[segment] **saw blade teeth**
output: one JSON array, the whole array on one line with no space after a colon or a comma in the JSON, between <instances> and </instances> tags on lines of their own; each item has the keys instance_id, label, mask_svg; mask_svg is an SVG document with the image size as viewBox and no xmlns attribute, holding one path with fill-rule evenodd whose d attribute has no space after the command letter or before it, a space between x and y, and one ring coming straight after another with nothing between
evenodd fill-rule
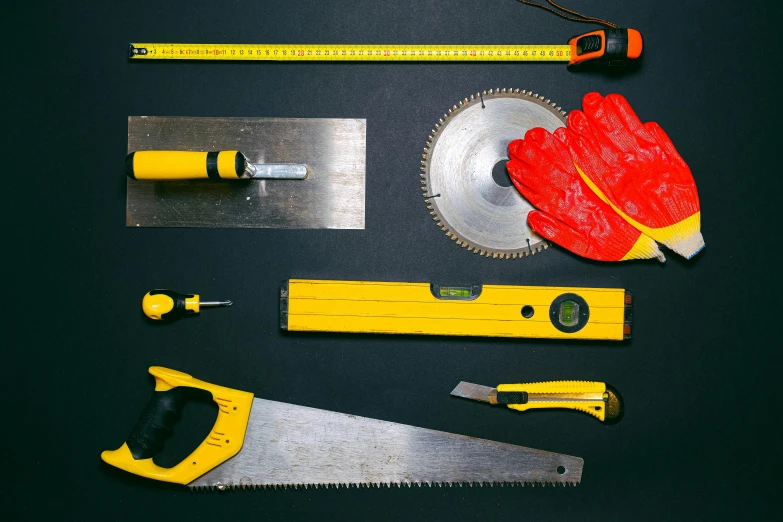
<instances>
[{"instance_id":1,"label":"saw blade teeth","mask_svg":"<svg viewBox=\"0 0 783 522\"><path fill-rule=\"evenodd\" d=\"M452 230L450 224L442 218L439 200L433 198L441 194L432 194L432 164L435 147L449 122L456 118L461 111L481 101L481 107L485 108L486 97L526 97L535 99L534 103L546 106L549 110L558 115L565 115L564 111L549 99L525 89L510 87L506 88L496 88L480 91L458 101L456 105L452 105L442 117L438 119L427 138L420 163L420 182L423 196L427 205L427 209L440 229L455 243L468 251L486 258L499 259L520 259L531 256L530 241L527 248L521 247L519 251L494 252L492 248L473 245L456 231ZM535 251L541 251L542 247L537 245ZM538 237L537 242L542 243L542 239Z\"/></svg>"},{"instance_id":2,"label":"saw blade teeth","mask_svg":"<svg viewBox=\"0 0 783 522\"><path fill-rule=\"evenodd\" d=\"M340 482L334 483L263 484L243 483L238 484L220 483L209 485L202 485L190 486L189 489L197 493L208 493L217 492L224 493L230 491L286 490L331 489L359 489L416 487L476 487L516 487L575 487L579 486L579 481L542 481L534 480L512 481L460 481L407 480L398 482L394 481L379 482L345 483Z\"/></svg>"}]
</instances>

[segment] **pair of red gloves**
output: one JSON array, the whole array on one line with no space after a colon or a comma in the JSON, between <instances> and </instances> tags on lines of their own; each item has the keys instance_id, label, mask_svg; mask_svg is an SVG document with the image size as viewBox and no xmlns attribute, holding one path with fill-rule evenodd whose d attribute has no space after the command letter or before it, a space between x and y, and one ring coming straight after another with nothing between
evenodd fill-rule
<instances>
[{"instance_id":1,"label":"pair of red gloves","mask_svg":"<svg viewBox=\"0 0 783 522\"><path fill-rule=\"evenodd\" d=\"M507 169L515 186L536 209L528 214L528 222L534 231L580 256L603 261L656 258L663 262L665 259L656 242L661 243L688 259L695 255L705 246L700 230L700 206L693 176L664 131L654 122L642 124L624 97L615 93L604 97L597 93L588 93L583 100L583 111L573 111L568 115L567 127L557 129L553 134L541 128L530 129L523 140L516 140L509 145L510 160Z\"/></svg>"}]
</instances>

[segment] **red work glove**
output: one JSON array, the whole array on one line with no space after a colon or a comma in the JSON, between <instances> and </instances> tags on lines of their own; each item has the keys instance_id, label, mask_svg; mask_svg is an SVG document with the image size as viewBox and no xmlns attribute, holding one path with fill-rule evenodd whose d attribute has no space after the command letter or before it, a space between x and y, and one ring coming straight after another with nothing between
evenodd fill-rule
<instances>
[{"instance_id":1,"label":"red work glove","mask_svg":"<svg viewBox=\"0 0 783 522\"><path fill-rule=\"evenodd\" d=\"M527 132L524 140L515 140L509 146L510 159L507 163L507 170L515 186L530 203L538 209L528 213L528 222L535 232L580 256L601 261L621 261L631 259L657 258L662 262L666 260L654 240L635 229L595 195L580 177L572 161L568 148L544 128L535 128ZM567 130L562 128L555 131L559 133Z\"/></svg>"},{"instance_id":2,"label":"red work glove","mask_svg":"<svg viewBox=\"0 0 783 522\"><path fill-rule=\"evenodd\" d=\"M560 135L568 146L579 173L591 189L629 223L645 234L687 258L691 258L705 246L700 230L700 207L695 182L689 168L680 156L664 131L654 122L642 124L624 97L614 93L605 98L597 93L588 93L583 100L583 111L574 111L569 114L567 131Z\"/></svg>"}]
</instances>

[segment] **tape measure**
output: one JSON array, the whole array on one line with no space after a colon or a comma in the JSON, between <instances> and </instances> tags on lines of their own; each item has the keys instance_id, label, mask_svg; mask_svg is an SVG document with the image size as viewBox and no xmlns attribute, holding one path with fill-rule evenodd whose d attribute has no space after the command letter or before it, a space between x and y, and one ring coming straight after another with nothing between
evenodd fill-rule
<instances>
[{"instance_id":1,"label":"tape measure","mask_svg":"<svg viewBox=\"0 0 783 522\"><path fill-rule=\"evenodd\" d=\"M130 44L130 59L173 59L226 61L232 60L287 61L556 61L561 62L570 60L570 47L566 45L330 45L290 44L150 44Z\"/></svg>"},{"instance_id":2,"label":"tape measure","mask_svg":"<svg viewBox=\"0 0 783 522\"><path fill-rule=\"evenodd\" d=\"M390 62L419 61L446 62L567 62L570 68L591 64L604 68L624 67L639 57L642 51L642 37L636 30L619 28L598 30L571 38L567 45L418 45L268 44L199 44L131 43L129 49L129 59L134 60L281 61L307 62L311 61Z\"/></svg>"},{"instance_id":3,"label":"tape measure","mask_svg":"<svg viewBox=\"0 0 783 522\"><path fill-rule=\"evenodd\" d=\"M502 337L606 340L623 340L631 337L632 302L631 293L623 289L484 285L448 286L424 283L339 281L291 279L282 283L280 305L282 330L298 331L479 336Z\"/></svg>"}]
</instances>

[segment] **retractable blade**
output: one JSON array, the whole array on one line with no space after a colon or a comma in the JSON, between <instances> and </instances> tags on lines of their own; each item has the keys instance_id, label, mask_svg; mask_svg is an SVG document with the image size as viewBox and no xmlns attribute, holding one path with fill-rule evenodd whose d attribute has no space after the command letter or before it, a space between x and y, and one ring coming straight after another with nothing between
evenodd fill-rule
<instances>
[{"instance_id":1,"label":"retractable blade","mask_svg":"<svg viewBox=\"0 0 783 522\"><path fill-rule=\"evenodd\" d=\"M623 399L617 390L601 382L577 381L559 381L513 384L501 384L495 388L461 381L449 395L497 405L502 404L518 411L526 411L531 409L552 408L573 409L587 413L608 424L616 423L622 418L624 411Z\"/></svg>"}]
</instances>

